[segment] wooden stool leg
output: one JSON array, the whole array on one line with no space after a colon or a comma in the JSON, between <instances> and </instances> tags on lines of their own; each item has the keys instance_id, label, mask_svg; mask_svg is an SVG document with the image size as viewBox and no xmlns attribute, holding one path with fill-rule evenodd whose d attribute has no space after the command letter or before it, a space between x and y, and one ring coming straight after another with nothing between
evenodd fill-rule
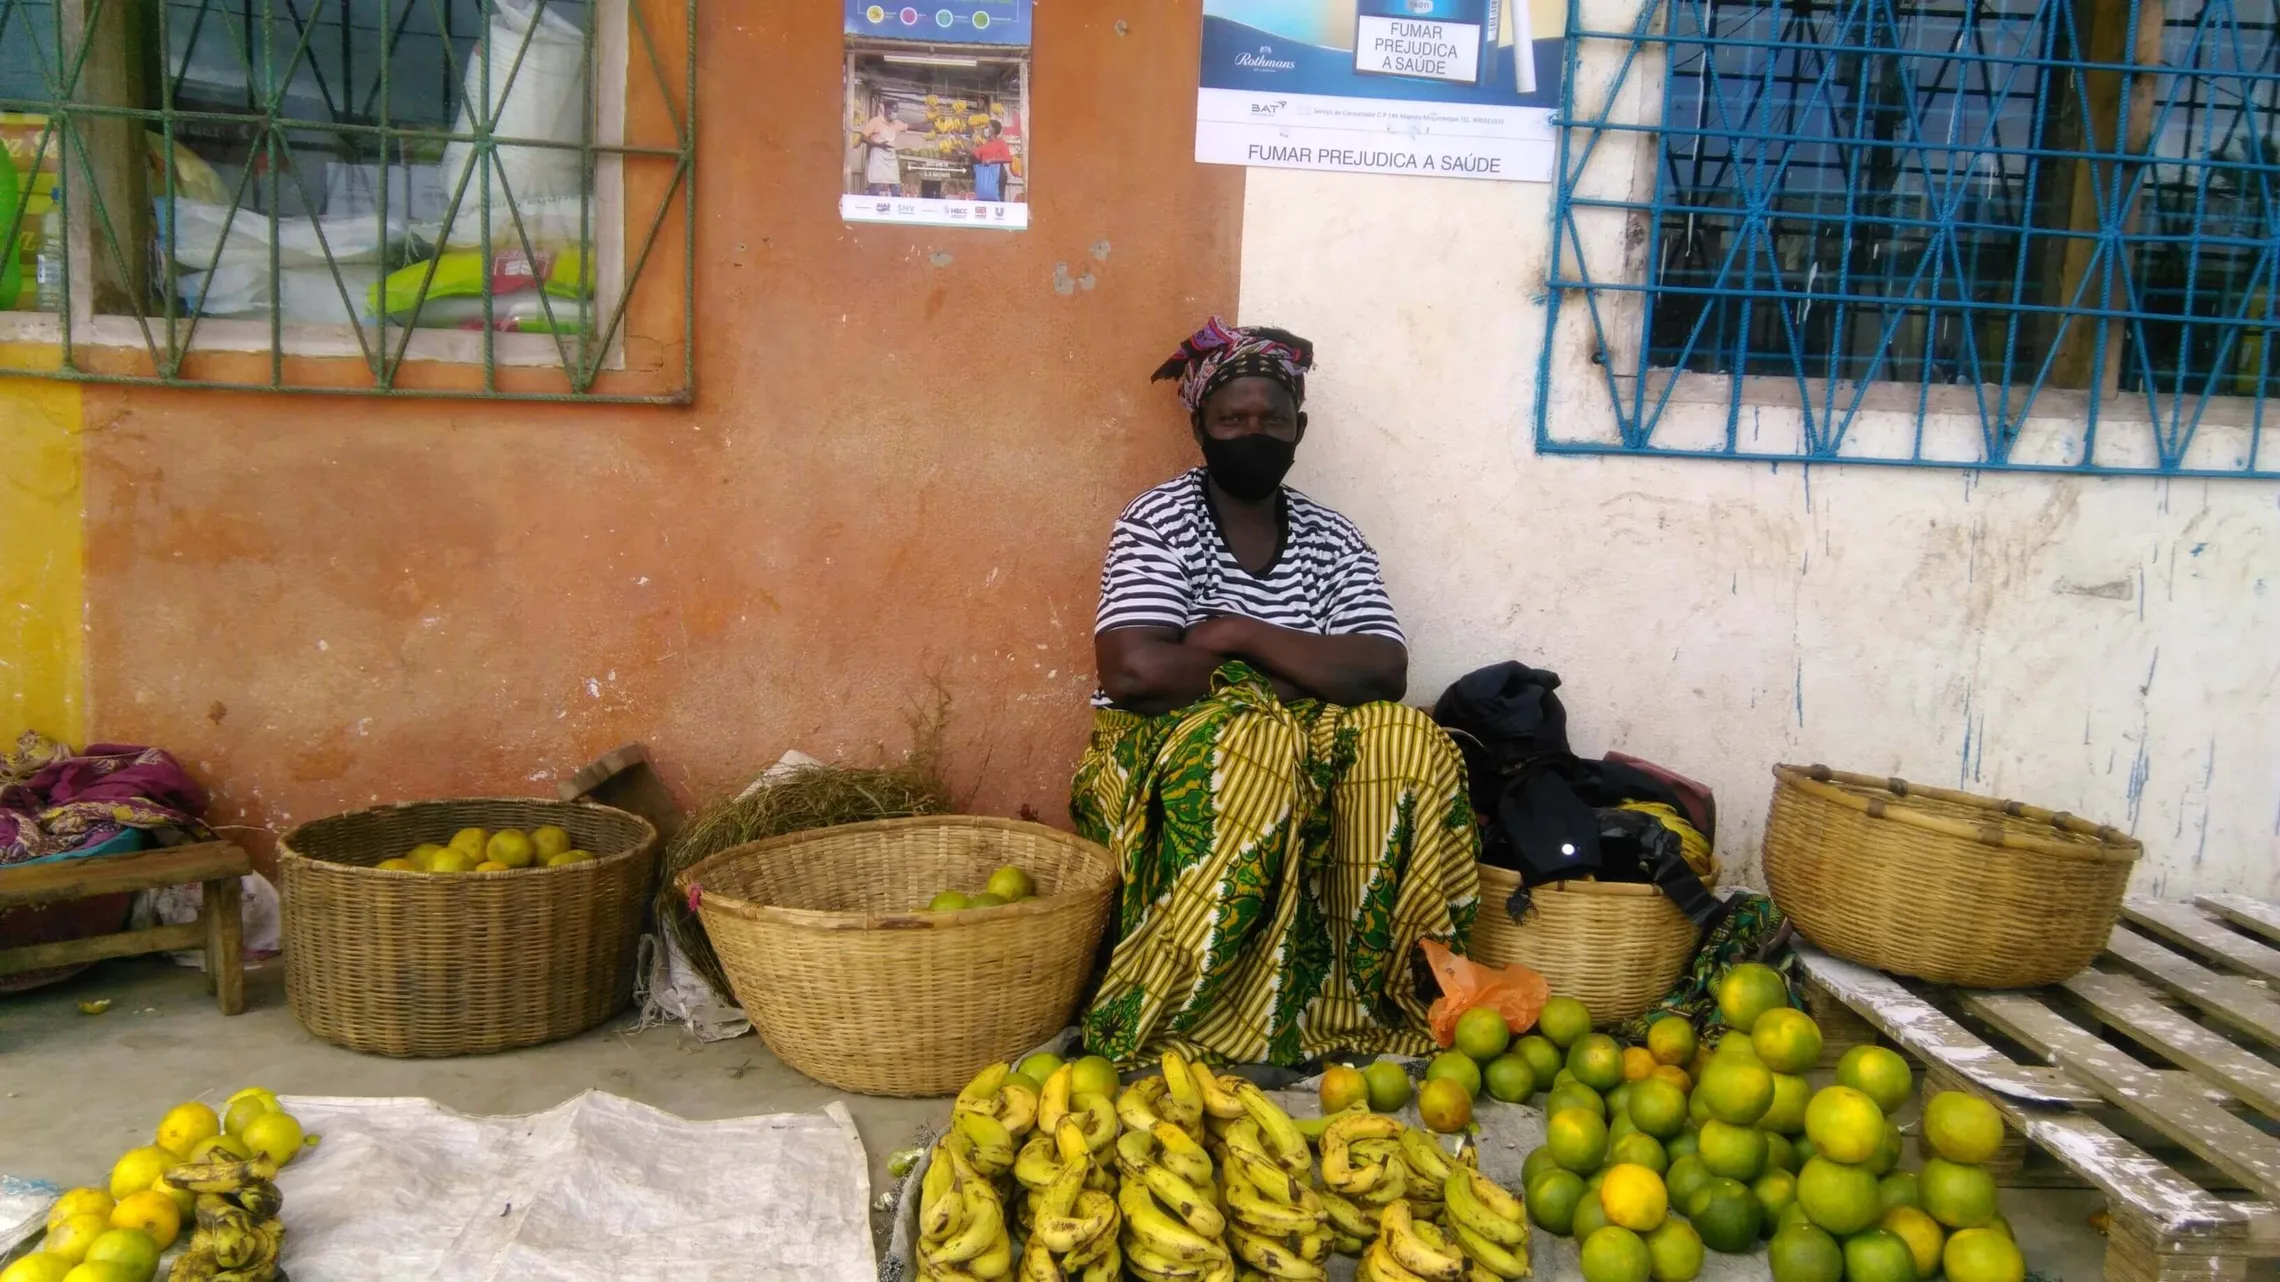
<instances>
[{"instance_id":1,"label":"wooden stool leg","mask_svg":"<svg viewBox=\"0 0 2280 1282\"><path fill-rule=\"evenodd\" d=\"M202 882L202 916L207 929L206 966L209 985L224 1015L237 1015L244 1009L243 985L241 884L235 877Z\"/></svg>"}]
</instances>

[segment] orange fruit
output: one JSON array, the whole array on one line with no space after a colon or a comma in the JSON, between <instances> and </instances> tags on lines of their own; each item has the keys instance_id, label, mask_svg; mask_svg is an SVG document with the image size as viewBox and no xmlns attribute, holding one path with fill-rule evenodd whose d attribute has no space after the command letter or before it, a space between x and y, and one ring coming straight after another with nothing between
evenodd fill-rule
<instances>
[{"instance_id":1,"label":"orange fruit","mask_svg":"<svg viewBox=\"0 0 2280 1282\"><path fill-rule=\"evenodd\" d=\"M111 1228L140 1230L148 1235L162 1251L176 1241L182 1222L175 1200L168 1191L148 1190L120 1200L108 1219Z\"/></svg>"},{"instance_id":2,"label":"orange fruit","mask_svg":"<svg viewBox=\"0 0 2280 1282\"><path fill-rule=\"evenodd\" d=\"M1622 1052L1622 1069L1623 1079L1628 1082L1637 1082L1650 1076L1659 1063L1646 1047L1634 1046L1625 1048Z\"/></svg>"},{"instance_id":3,"label":"orange fruit","mask_svg":"<svg viewBox=\"0 0 2280 1282\"><path fill-rule=\"evenodd\" d=\"M1663 1065L1681 1066L1692 1060L1697 1050L1697 1039L1692 1024L1685 1018L1667 1015L1648 1024L1647 1047L1657 1061Z\"/></svg>"},{"instance_id":4,"label":"orange fruit","mask_svg":"<svg viewBox=\"0 0 2280 1282\"><path fill-rule=\"evenodd\" d=\"M1511 1039L1510 1029L1500 1011L1486 1007L1475 1007L1459 1016L1454 1033L1454 1047L1478 1062L1488 1062L1508 1050Z\"/></svg>"},{"instance_id":5,"label":"orange fruit","mask_svg":"<svg viewBox=\"0 0 2280 1282\"><path fill-rule=\"evenodd\" d=\"M1662 1224L1668 1212L1668 1193L1661 1177L1646 1166L1630 1163L1619 1163L1608 1170L1600 1189L1600 1201L1610 1223L1640 1233L1651 1232Z\"/></svg>"},{"instance_id":6,"label":"orange fruit","mask_svg":"<svg viewBox=\"0 0 2280 1282\"><path fill-rule=\"evenodd\" d=\"M1835 1070L1836 1083L1865 1093L1885 1113L1895 1112L1906 1102L1912 1092L1912 1076L1905 1060L1894 1051L1880 1046L1865 1045L1853 1048L1841 1058Z\"/></svg>"},{"instance_id":7,"label":"orange fruit","mask_svg":"<svg viewBox=\"0 0 2280 1282\"><path fill-rule=\"evenodd\" d=\"M1982 1098L1955 1091L1944 1091L1934 1095L1923 1109L1923 1135L1940 1157L1952 1162L1969 1165L1983 1164L1997 1154L2004 1137L2003 1121L1996 1109Z\"/></svg>"},{"instance_id":8,"label":"orange fruit","mask_svg":"<svg viewBox=\"0 0 2280 1282\"><path fill-rule=\"evenodd\" d=\"M1445 1134L1462 1131L1471 1120L1472 1096L1460 1082L1446 1078L1436 1078L1425 1083L1418 1095L1419 1116L1428 1130Z\"/></svg>"},{"instance_id":9,"label":"orange fruit","mask_svg":"<svg viewBox=\"0 0 2280 1282\"><path fill-rule=\"evenodd\" d=\"M1683 1094L1690 1094L1693 1088L1693 1081L1686 1069L1670 1064L1659 1064L1650 1075L1650 1079L1664 1081L1674 1086Z\"/></svg>"},{"instance_id":10,"label":"orange fruit","mask_svg":"<svg viewBox=\"0 0 2280 1282\"><path fill-rule=\"evenodd\" d=\"M1806 1108L1805 1129L1819 1156L1844 1164L1865 1163L1876 1154L1886 1139L1885 1116L1876 1103L1863 1093L1845 1085L1825 1087L1814 1095Z\"/></svg>"},{"instance_id":11,"label":"orange fruit","mask_svg":"<svg viewBox=\"0 0 2280 1282\"><path fill-rule=\"evenodd\" d=\"M1717 983L1716 994L1721 1016L1727 1026L1741 1033L1750 1033L1758 1019L1767 1011L1787 1006L1789 997L1786 981L1773 968L1757 963L1745 963L1731 967Z\"/></svg>"},{"instance_id":12,"label":"orange fruit","mask_svg":"<svg viewBox=\"0 0 2280 1282\"><path fill-rule=\"evenodd\" d=\"M1348 1065L1333 1065L1324 1071L1319 1088L1320 1107L1323 1115L1327 1116L1342 1112L1357 1103L1366 1103L1368 1096L1368 1084L1361 1071Z\"/></svg>"}]
</instances>

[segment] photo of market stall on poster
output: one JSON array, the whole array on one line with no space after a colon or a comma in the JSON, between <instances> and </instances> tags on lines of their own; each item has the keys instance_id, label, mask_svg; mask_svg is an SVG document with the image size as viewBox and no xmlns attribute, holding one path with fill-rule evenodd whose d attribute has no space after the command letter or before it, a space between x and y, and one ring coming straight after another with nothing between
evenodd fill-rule
<instances>
[{"instance_id":1,"label":"photo of market stall on poster","mask_svg":"<svg viewBox=\"0 0 2280 1282\"><path fill-rule=\"evenodd\" d=\"M924 7L846 0L846 89L844 111L848 147L840 207L844 221L1024 230L1028 227L1031 0L932 0Z\"/></svg>"},{"instance_id":2,"label":"photo of market stall on poster","mask_svg":"<svg viewBox=\"0 0 2280 1282\"><path fill-rule=\"evenodd\" d=\"M1559 98L1564 7L1559 0L1205 0L1195 159L1202 163L1549 182L1557 154L1551 120Z\"/></svg>"}]
</instances>

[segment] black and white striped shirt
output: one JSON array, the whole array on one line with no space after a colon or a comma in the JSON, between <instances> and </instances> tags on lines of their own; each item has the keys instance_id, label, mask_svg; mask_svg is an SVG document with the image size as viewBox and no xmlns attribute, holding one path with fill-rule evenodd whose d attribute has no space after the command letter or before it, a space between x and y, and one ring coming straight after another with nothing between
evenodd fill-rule
<instances>
[{"instance_id":1,"label":"black and white striped shirt","mask_svg":"<svg viewBox=\"0 0 2280 1282\"><path fill-rule=\"evenodd\" d=\"M1368 634L1406 642L1384 588L1378 557L1351 520L1287 487L1282 488L1284 538L1274 562L1260 575L1242 568L1228 544L1206 494L1206 470L1198 467L1141 494L1123 512L1113 530L1103 570L1095 634L1132 626L1184 630L1211 616L1232 613L1284 628L1326 635ZM1106 694L1095 692L1095 706L1108 706Z\"/></svg>"}]
</instances>

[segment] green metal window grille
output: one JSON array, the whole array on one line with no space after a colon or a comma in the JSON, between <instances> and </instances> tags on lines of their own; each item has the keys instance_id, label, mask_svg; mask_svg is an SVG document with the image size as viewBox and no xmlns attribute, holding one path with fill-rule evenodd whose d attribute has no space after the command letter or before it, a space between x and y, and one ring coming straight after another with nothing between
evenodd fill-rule
<instances>
[{"instance_id":1,"label":"green metal window grille","mask_svg":"<svg viewBox=\"0 0 2280 1282\"><path fill-rule=\"evenodd\" d=\"M687 402L694 389L693 298L696 0L0 0L0 227L0 370L92 381L290 391L556 400Z\"/></svg>"},{"instance_id":2,"label":"green metal window grille","mask_svg":"<svg viewBox=\"0 0 2280 1282\"><path fill-rule=\"evenodd\" d=\"M1549 284L1552 331L1540 376L1540 451L2269 478L2280 477L2269 407L2280 381L2272 347L2280 256L2280 19L2273 0L1648 0L1639 7L1573 0ZM1586 377L1614 415L1565 413L1561 380ZM1562 341L1589 361L1557 361Z\"/></svg>"}]
</instances>

